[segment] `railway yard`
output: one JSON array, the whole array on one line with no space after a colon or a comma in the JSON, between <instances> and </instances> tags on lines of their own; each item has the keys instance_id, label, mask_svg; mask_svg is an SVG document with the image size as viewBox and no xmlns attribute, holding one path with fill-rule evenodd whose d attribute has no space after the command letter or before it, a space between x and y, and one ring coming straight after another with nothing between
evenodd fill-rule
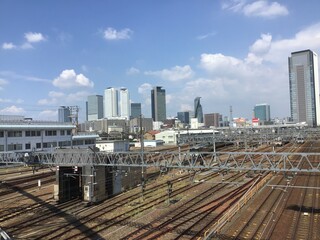
<instances>
[{"instance_id":1,"label":"railway yard","mask_svg":"<svg viewBox=\"0 0 320 240\"><path fill-rule=\"evenodd\" d=\"M297 172L251 171L233 171L186 170L175 168L162 172L157 168L150 167L146 169L146 181L144 186L140 185L95 204L90 204L77 198L61 203L56 202L53 197L53 185L55 181L55 168L42 168L35 172L28 167L17 166L9 168L4 167L0 168L0 228L4 231L13 239L158 239L320 239L320 198L320 173ZM303 143L289 142L280 147L265 144L249 149L258 152L307 152L320 153L320 141L307 141ZM221 152L246 151L233 146L225 146L216 150ZM316 155L308 160L317 166L320 162L320 158ZM188 146L183 146L180 151L188 151ZM178 149L169 149L173 151Z\"/></svg>"}]
</instances>

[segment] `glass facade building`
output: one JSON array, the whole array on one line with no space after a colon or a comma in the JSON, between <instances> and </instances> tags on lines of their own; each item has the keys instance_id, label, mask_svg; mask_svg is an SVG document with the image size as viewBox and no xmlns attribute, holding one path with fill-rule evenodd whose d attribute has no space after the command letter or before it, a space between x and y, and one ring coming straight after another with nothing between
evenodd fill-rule
<instances>
[{"instance_id":1,"label":"glass facade building","mask_svg":"<svg viewBox=\"0 0 320 240\"><path fill-rule=\"evenodd\" d=\"M65 106L60 106L58 110L58 122L69 122L73 121L71 119L71 113L69 108Z\"/></svg>"},{"instance_id":2,"label":"glass facade building","mask_svg":"<svg viewBox=\"0 0 320 240\"><path fill-rule=\"evenodd\" d=\"M87 120L90 121L97 120L103 118L103 96L101 95L89 95L87 99Z\"/></svg>"},{"instance_id":3,"label":"glass facade building","mask_svg":"<svg viewBox=\"0 0 320 240\"><path fill-rule=\"evenodd\" d=\"M129 119L130 115L131 106L130 105L130 96L129 92L127 88L121 88L120 91L120 117L122 117L128 119Z\"/></svg>"},{"instance_id":4,"label":"glass facade building","mask_svg":"<svg viewBox=\"0 0 320 240\"><path fill-rule=\"evenodd\" d=\"M163 87L155 86L151 91L151 107L152 117L153 121L162 121L166 120L166 94L164 89L161 88Z\"/></svg>"},{"instance_id":5,"label":"glass facade building","mask_svg":"<svg viewBox=\"0 0 320 240\"><path fill-rule=\"evenodd\" d=\"M110 87L104 90L104 117L107 118L118 117L118 90L114 88Z\"/></svg>"},{"instance_id":6,"label":"glass facade building","mask_svg":"<svg viewBox=\"0 0 320 240\"><path fill-rule=\"evenodd\" d=\"M203 114L202 105L200 103L200 98L202 97L196 97L194 101L194 113L195 113L194 117L198 119L198 123L203 123Z\"/></svg>"},{"instance_id":7,"label":"glass facade building","mask_svg":"<svg viewBox=\"0 0 320 240\"><path fill-rule=\"evenodd\" d=\"M177 118L183 123L189 124L190 122L189 112L178 112L177 114Z\"/></svg>"},{"instance_id":8,"label":"glass facade building","mask_svg":"<svg viewBox=\"0 0 320 240\"><path fill-rule=\"evenodd\" d=\"M139 118L141 114L141 103L131 103L131 119L135 118Z\"/></svg>"},{"instance_id":9,"label":"glass facade building","mask_svg":"<svg viewBox=\"0 0 320 240\"><path fill-rule=\"evenodd\" d=\"M288 58L289 72L290 103L291 117L294 122L306 122L310 126L316 127L320 125L319 98L319 84L318 63L318 59L317 54L310 50L300 51L291 53L291 57Z\"/></svg>"},{"instance_id":10,"label":"glass facade building","mask_svg":"<svg viewBox=\"0 0 320 240\"><path fill-rule=\"evenodd\" d=\"M256 104L254 108L254 116L255 118L259 118L260 121L269 121L271 120L270 113L270 105L266 104Z\"/></svg>"}]
</instances>

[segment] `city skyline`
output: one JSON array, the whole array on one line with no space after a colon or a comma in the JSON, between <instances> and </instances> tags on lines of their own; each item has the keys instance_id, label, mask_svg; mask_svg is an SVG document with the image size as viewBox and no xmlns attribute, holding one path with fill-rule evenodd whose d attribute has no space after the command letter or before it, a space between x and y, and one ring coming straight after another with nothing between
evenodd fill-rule
<instances>
[{"instance_id":1,"label":"city skyline","mask_svg":"<svg viewBox=\"0 0 320 240\"><path fill-rule=\"evenodd\" d=\"M229 116L229 106L233 106L233 116L251 119L253 106L260 102L268 102L272 109L272 117L284 118L290 116L289 78L287 59L291 52L309 49L320 54L320 23L317 10L320 5L318 0L311 0L306 3L296 0L271 1L263 0L234 0L204 1L200 4L196 1L162 1L154 4L144 0L134 3L130 1L96 1L94 5L87 1L59 1L49 2L5 0L0 2L0 114L13 114L45 120L57 120L59 106L80 106L79 121L84 121L86 117L86 98L91 95L103 95L103 89L111 85L118 89L124 87L129 90L132 102L141 103L142 114L147 117L151 117L151 102L150 91L153 86L162 86L166 89L167 117L174 117L179 112L193 110L193 98L200 96L204 113L220 113L224 116ZM168 14L176 12L180 14Z\"/></svg>"}]
</instances>

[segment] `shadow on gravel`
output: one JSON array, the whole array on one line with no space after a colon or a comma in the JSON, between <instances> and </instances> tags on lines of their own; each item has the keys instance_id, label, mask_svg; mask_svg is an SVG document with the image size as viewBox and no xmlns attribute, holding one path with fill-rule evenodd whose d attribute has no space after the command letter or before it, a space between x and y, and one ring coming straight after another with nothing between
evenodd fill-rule
<instances>
[{"instance_id":1,"label":"shadow on gravel","mask_svg":"<svg viewBox=\"0 0 320 240\"><path fill-rule=\"evenodd\" d=\"M12 185L8 183L2 183L2 185L17 192L34 201L41 204L49 211L53 213L57 213L58 211L58 216L63 218L77 229L85 232L84 234L86 238L93 239L104 239L102 236L97 233L93 231L88 227L84 225L75 217L63 211L57 206L50 204L49 204L18 187ZM17 230L23 233L23 229L24 225L30 227L30 223L23 221L23 224L12 226L8 228L6 228L7 233L11 236L14 236ZM43 235L39 236L33 236L32 239L42 239L49 234L47 230L47 233L43 233ZM32 221L32 224L39 223L43 223L45 227L45 223L42 222L46 220L45 219L41 219L34 221L31 220L33 219L29 219L29 221ZM52 233L61 229L58 226L57 229L53 230L49 230ZM50 227L49 225L47 229Z\"/></svg>"},{"instance_id":2,"label":"shadow on gravel","mask_svg":"<svg viewBox=\"0 0 320 240\"><path fill-rule=\"evenodd\" d=\"M320 209L318 208L307 207L303 206L295 205L291 205L287 207L287 209L295 211L310 213L320 213Z\"/></svg>"}]
</instances>

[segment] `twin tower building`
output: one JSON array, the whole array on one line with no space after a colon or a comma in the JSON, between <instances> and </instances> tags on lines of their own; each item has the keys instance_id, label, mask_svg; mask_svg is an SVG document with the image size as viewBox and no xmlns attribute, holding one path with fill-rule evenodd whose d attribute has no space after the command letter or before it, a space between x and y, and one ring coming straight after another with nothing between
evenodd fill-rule
<instances>
[{"instance_id":1,"label":"twin tower building","mask_svg":"<svg viewBox=\"0 0 320 240\"><path fill-rule=\"evenodd\" d=\"M100 95L92 95L88 96L86 104L86 111L87 121L91 121L104 118L121 118L129 120L129 119L134 118L140 117L141 113L141 103L131 103L130 98L129 92L127 88L122 88L118 89L111 87L105 89L104 96ZM155 86L151 91L151 107L152 117L154 121L164 121L166 118L166 95L165 90L161 87Z\"/></svg>"}]
</instances>

